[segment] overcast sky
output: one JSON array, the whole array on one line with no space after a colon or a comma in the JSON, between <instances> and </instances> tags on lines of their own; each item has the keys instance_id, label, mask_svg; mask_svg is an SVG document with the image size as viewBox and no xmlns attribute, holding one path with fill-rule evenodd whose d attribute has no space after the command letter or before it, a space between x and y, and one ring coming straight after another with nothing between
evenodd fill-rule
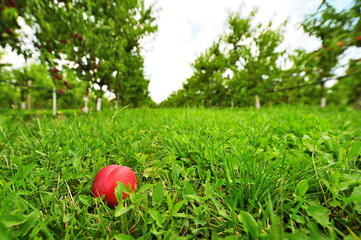
<instances>
[{"instance_id":1,"label":"overcast sky","mask_svg":"<svg viewBox=\"0 0 361 240\"><path fill-rule=\"evenodd\" d=\"M321 43L317 39L308 37L302 30L298 29L299 24L303 19L306 14L313 13L321 3L321 0L250 0L246 1L226 0L160 0L155 4L161 9L158 14L158 22L159 30L154 38L152 43L148 44L147 50L144 52L146 73L151 80L149 88L152 99L158 103L165 99L174 91L178 90L186 79L192 75L192 69L190 65L200 53L210 46L226 28L227 17L229 12L240 11L246 16L253 7L257 7L259 10L255 21L265 23L272 19L277 25L288 19L287 31L283 47L288 49L303 48L310 51L319 47ZM337 8L343 8L352 1L350 0L334 0L333 3ZM145 0L147 4L153 3L155 0Z\"/></svg>"},{"instance_id":2,"label":"overcast sky","mask_svg":"<svg viewBox=\"0 0 361 240\"><path fill-rule=\"evenodd\" d=\"M258 13L254 21L265 23L272 19L276 25L277 25L288 19L287 31L283 47L290 50L298 48L302 48L311 51L321 46L320 41L314 38L308 37L299 27L299 23L303 20L305 15L314 12L320 4L322 0L248 0L243 2L238 0L158 0L155 7L159 9L157 15L157 22L159 29L157 33L149 40L145 41L145 49L143 53L145 60L145 71L147 76L150 80L149 90L152 98L155 102L159 103L164 100L173 92L181 88L186 79L192 75L192 69L190 65L200 53L204 52L226 29L227 17L230 12L241 11L246 17L253 7L258 7ZM14 67L21 67L24 63L23 57L18 57L13 53L3 57L3 62L12 63ZM341 9L350 4L353 0L330 0L336 8ZM155 2L155 0L145 0L145 4L149 5Z\"/></svg>"}]
</instances>

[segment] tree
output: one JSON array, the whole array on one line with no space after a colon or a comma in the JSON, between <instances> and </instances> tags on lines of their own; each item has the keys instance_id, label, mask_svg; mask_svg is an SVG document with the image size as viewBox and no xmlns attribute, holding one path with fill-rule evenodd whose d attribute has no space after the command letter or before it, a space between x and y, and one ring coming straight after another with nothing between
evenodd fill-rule
<instances>
[{"instance_id":1,"label":"tree","mask_svg":"<svg viewBox=\"0 0 361 240\"><path fill-rule=\"evenodd\" d=\"M229 20L230 32L225 38L226 43L230 45L227 55L230 66L229 67L233 72L234 76L230 84L237 105L240 104L245 92L249 95L254 95L255 99L255 105L256 109L260 108L259 94L268 91L273 91L277 81L280 81L279 74L281 70L276 61L284 54L277 49L283 40L283 29L286 22L274 30L272 28L272 21L265 27L259 23L256 27L252 27L251 22L257 11L253 11L248 17L244 18L238 13L231 15Z\"/></svg>"},{"instance_id":2,"label":"tree","mask_svg":"<svg viewBox=\"0 0 361 240\"><path fill-rule=\"evenodd\" d=\"M30 53L28 49L22 48L22 39L20 31L21 28L18 21L19 17L24 17L27 12L26 6L27 0L4 0L0 2L0 46L4 49L7 45L12 49L10 50L15 50L19 54L23 54L25 58L29 57Z\"/></svg>"},{"instance_id":3,"label":"tree","mask_svg":"<svg viewBox=\"0 0 361 240\"><path fill-rule=\"evenodd\" d=\"M350 46L361 46L361 42L357 41L357 36L361 35L361 16L360 12L361 2L358 0L354 0L354 6L350 9L344 9L338 12L336 10L328 1L324 0L316 12L306 17L305 21L302 23L303 29L312 36L318 37L322 42L322 47L313 53L316 54L318 61L318 75L315 80L320 83L321 91L321 107L326 107L326 93L323 79L331 77L334 75L332 72L338 64L338 60L342 53Z\"/></svg>"},{"instance_id":4,"label":"tree","mask_svg":"<svg viewBox=\"0 0 361 240\"><path fill-rule=\"evenodd\" d=\"M136 71L143 65L130 65L125 61L130 58L128 54L139 55L139 42L145 36L155 31L157 27L153 25L154 20L152 8L144 8L144 2L135 0L127 1L90 1L83 0L79 1L65 1L58 4L54 2L43 2L39 4L34 3L28 7L38 13L28 18L28 23L36 25L36 36L35 45L40 49L42 61L47 64L53 76L54 87L57 85L56 80L62 79L58 65L66 59L68 63L68 68L73 69L76 73L79 80L88 82L85 90L86 100L89 86L96 93L99 110L104 89L110 89L115 85L116 77L126 71L132 71L126 67L135 66L138 68L131 70ZM130 77L124 81L134 81ZM143 89L149 85L142 84Z\"/></svg>"}]
</instances>

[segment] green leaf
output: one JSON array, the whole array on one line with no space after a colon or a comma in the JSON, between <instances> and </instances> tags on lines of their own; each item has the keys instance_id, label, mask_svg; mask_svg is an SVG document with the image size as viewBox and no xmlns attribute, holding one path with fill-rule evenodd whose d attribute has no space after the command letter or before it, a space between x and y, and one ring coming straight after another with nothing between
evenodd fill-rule
<instances>
[{"instance_id":1,"label":"green leaf","mask_svg":"<svg viewBox=\"0 0 361 240\"><path fill-rule=\"evenodd\" d=\"M37 222L39 214L39 212L37 211L35 211L31 213L27 216L27 221L21 225L18 231L17 232L17 236L25 236L28 232L29 231L34 227Z\"/></svg>"},{"instance_id":2,"label":"green leaf","mask_svg":"<svg viewBox=\"0 0 361 240\"><path fill-rule=\"evenodd\" d=\"M162 216L159 212L153 209L149 209L148 212L150 215L156 222L159 227L162 227L163 222L165 221L166 217Z\"/></svg>"},{"instance_id":3,"label":"green leaf","mask_svg":"<svg viewBox=\"0 0 361 240\"><path fill-rule=\"evenodd\" d=\"M114 192L115 190L115 195L119 203L123 200L123 192L126 192L126 186L125 184L121 182L117 182L117 187L116 185Z\"/></svg>"},{"instance_id":4,"label":"green leaf","mask_svg":"<svg viewBox=\"0 0 361 240\"><path fill-rule=\"evenodd\" d=\"M154 186L154 184L146 184L144 185L137 190L138 193L142 193L148 190Z\"/></svg>"},{"instance_id":5,"label":"green leaf","mask_svg":"<svg viewBox=\"0 0 361 240\"><path fill-rule=\"evenodd\" d=\"M207 197L210 197L212 193L212 188L210 183L209 180L206 180L204 187L204 192Z\"/></svg>"},{"instance_id":6,"label":"green leaf","mask_svg":"<svg viewBox=\"0 0 361 240\"><path fill-rule=\"evenodd\" d=\"M132 205L125 207L121 204L118 204L118 205L115 210L114 216L117 217L118 217L128 212L129 210L134 208L134 205Z\"/></svg>"},{"instance_id":7,"label":"green leaf","mask_svg":"<svg viewBox=\"0 0 361 240\"><path fill-rule=\"evenodd\" d=\"M218 234L216 231L212 230L211 240L218 240L219 239Z\"/></svg>"},{"instance_id":8,"label":"green leaf","mask_svg":"<svg viewBox=\"0 0 361 240\"><path fill-rule=\"evenodd\" d=\"M361 142L354 142L351 147L351 148L350 152L352 157L356 157L356 156L361 154Z\"/></svg>"},{"instance_id":9,"label":"green leaf","mask_svg":"<svg viewBox=\"0 0 361 240\"><path fill-rule=\"evenodd\" d=\"M298 183L296 187L295 192L297 196L301 196L300 197L305 195L308 189L309 185L308 186L308 181L305 179L302 180Z\"/></svg>"},{"instance_id":10,"label":"green leaf","mask_svg":"<svg viewBox=\"0 0 361 240\"><path fill-rule=\"evenodd\" d=\"M329 218L328 214L327 216L328 210L328 209L320 205L316 206L311 206L306 209L306 211L308 214L310 216L315 219L318 223L325 227L329 225L330 225Z\"/></svg>"},{"instance_id":11,"label":"green leaf","mask_svg":"<svg viewBox=\"0 0 361 240\"><path fill-rule=\"evenodd\" d=\"M6 227L10 227L19 225L25 222L28 219L24 216L22 215L18 215L9 214L5 215L1 215L0 218L0 222Z\"/></svg>"},{"instance_id":12,"label":"green leaf","mask_svg":"<svg viewBox=\"0 0 361 240\"><path fill-rule=\"evenodd\" d=\"M183 198L189 200L191 199L190 196L194 196L195 198L194 190L192 186L189 182L190 181L185 181L183 192Z\"/></svg>"},{"instance_id":13,"label":"green leaf","mask_svg":"<svg viewBox=\"0 0 361 240\"><path fill-rule=\"evenodd\" d=\"M258 226L255 220L252 215L246 212L242 211L240 216L246 232L250 235L252 239L258 239Z\"/></svg>"},{"instance_id":14,"label":"green leaf","mask_svg":"<svg viewBox=\"0 0 361 240\"><path fill-rule=\"evenodd\" d=\"M308 135L304 135L302 139L303 145L305 145L310 152L314 152L315 148L315 145L313 141Z\"/></svg>"},{"instance_id":15,"label":"green leaf","mask_svg":"<svg viewBox=\"0 0 361 240\"><path fill-rule=\"evenodd\" d=\"M156 204L161 204L164 200L164 193L163 186L162 182L160 182L154 187L152 195L152 205L154 206Z\"/></svg>"},{"instance_id":16,"label":"green leaf","mask_svg":"<svg viewBox=\"0 0 361 240\"><path fill-rule=\"evenodd\" d=\"M172 216L177 213L178 213L178 212L181 208L186 202L186 200L183 200L175 204L171 214Z\"/></svg>"},{"instance_id":17,"label":"green leaf","mask_svg":"<svg viewBox=\"0 0 361 240\"><path fill-rule=\"evenodd\" d=\"M73 165L76 170L79 171L81 170L81 158L75 158L73 161Z\"/></svg>"},{"instance_id":18,"label":"green leaf","mask_svg":"<svg viewBox=\"0 0 361 240\"><path fill-rule=\"evenodd\" d=\"M0 221L0 239L5 240L9 240L13 239L12 235L8 228L2 224Z\"/></svg>"},{"instance_id":19,"label":"green leaf","mask_svg":"<svg viewBox=\"0 0 361 240\"><path fill-rule=\"evenodd\" d=\"M22 174L23 174L22 178L28 177L27 176L36 165L35 163L32 164L26 165L22 167Z\"/></svg>"},{"instance_id":20,"label":"green leaf","mask_svg":"<svg viewBox=\"0 0 361 240\"><path fill-rule=\"evenodd\" d=\"M120 240L134 240L136 239L131 236L126 234L117 234L113 236L115 238L113 239Z\"/></svg>"},{"instance_id":21,"label":"green leaf","mask_svg":"<svg viewBox=\"0 0 361 240\"><path fill-rule=\"evenodd\" d=\"M92 200L91 196L83 195L79 195L79 197L78 197L81 203L82 203L87 206L90 206L91 204L91 200Z\"/></svg>"}]
</instances>

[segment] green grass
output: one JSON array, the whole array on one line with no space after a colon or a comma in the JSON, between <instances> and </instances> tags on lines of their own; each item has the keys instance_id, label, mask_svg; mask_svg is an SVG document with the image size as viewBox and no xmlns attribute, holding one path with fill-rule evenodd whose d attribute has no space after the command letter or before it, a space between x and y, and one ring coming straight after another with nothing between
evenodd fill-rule
<instances>
[{"instance_id":1,"label":"green grass","mask_svg":"<svg viewBox=\"0 0 361 240\"><path fill-rule=\"evenodd\" d=\"M0 159L2 163L0 167L0 239L22 238L65 239L131 239L135 238L146 239L223 239L358 239L361 235L361 138L361 112L303 107L275 107L255 111L251 109L226 109L220 110L198 109L125 109L115 112L93 113L89 115L71 115L60 119L47 116L27 122L9 117L0 118ZM127 165L135 171L138 181L138 190L114 209L110 209L99 199L93 199L90 192L92 181L99 170L109 164Z\"/></svg>"}]
</instances>

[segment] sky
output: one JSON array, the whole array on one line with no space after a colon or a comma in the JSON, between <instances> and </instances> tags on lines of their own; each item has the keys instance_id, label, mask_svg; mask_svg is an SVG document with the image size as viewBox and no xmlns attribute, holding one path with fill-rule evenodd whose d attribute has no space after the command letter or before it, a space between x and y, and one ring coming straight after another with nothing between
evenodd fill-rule
<instances>
[{"instance_id":1,"label":"sky","mask_svg":"<svg viewBox=\"0 0 361 240\"><path fill-rule=\"evenodd\" d=\"M303 20L305 15L315 12L322 0L250 0L246 1L226 0L157 0L156 5L160 10L157 14L158 31L146 45L148 45L143 53L145 57L145 71L150 81L149 89L152 98L157 104L164 100L173 92L181 88L186 79L192 75L191 63L215 41L226 29L227 17L230 12L240 11L246 17L252 8L258 7L258 13L255 19L256 22L267 23L272 19L277 26L288 18L287 33L286 31L285 40L282 47L290 50L298 48L302 48L311 51L320 47L321 43L318 39L306 35L299 27L299 23ZM343 8L352 1L346 0L334 0L333 3L337 8ZM154 3L154 0L144 0L148 5Z\"/></svg>"},{"instance_id":2,"label":"sky","mask_svg":"<svg viewBox=\"0 0 361 240\"><path fill-rule=\"evenodd\" d=\"M158 32L149 38L144 40L144 49L142 53L145 58L145 73L150 82L149 87L150 95L157 104L164 100L173 92L181 88L183 83L192 75L192 70L191 63L215 41L226 30L227 22L227 18L230 12L241 12L245 17L255 7L259 8L254 22L266 23L272 20L276 26L288 19L284 43L282 45L282 49L292 50L298 48L302 48L311 51L320 47L321 43L318 39L310 37L299 28L299 23L303 20L305 15L315 12L322 0L244 0L246 1L235 0L145 0L146 5L155 4L158 28ZM2 59L4 61L13 64L13 67L21 67L24 63L24 59L13 53L10 53ZM336 8L341 9L350 4L352 0L330 0Z\"/></svg>"}]
</instances>

